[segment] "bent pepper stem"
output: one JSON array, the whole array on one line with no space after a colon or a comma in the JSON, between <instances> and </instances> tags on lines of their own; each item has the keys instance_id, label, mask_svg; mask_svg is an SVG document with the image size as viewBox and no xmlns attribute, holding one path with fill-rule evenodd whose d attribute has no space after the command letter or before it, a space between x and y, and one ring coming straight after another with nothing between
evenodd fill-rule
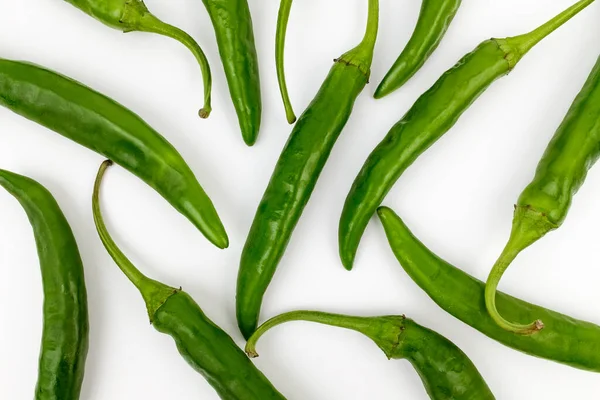
<instances>
[{"instance_id":1,"label":"bent pepper stem","mask_svg":"<svg viewBox=\"0 0 600 400\"><path fill-rule=\"evenodd\" d=\"M114 163L109 160L105 160L100 167L95 182L92 200L93 216L97 231L103 244L107 251L120 269L141 293L146 305L151 324L156 312L170 296L177 292L177 289L167 286L162 283L149 278L139 271L118 247L110 235L106 227L103 219L99 202L100 188L103 177L107 168Z\"/></svg>"},{"instance_id":2,"label":"bent pepper stem","mask_svg":"<svg viewBox=\"0 0 600 400\"><path fill-rule=\"evenodd\" d=\"M532 334L544 328L543 322L539 319L531 323L526 325L511 323L501 316L496 306L496 294L498 285L504 273L512 262L518 255L522 251L551 231L557 228L558 225L549 220L545 214L528 206L515 206L515 210L510 238L502 253L493 267L488 277L485 289L485 300L488 311L493 320L501 327L506 330L519 334L527 335Z\"/></svg>"},{"instance_id":3,"label":"bent pepper stem","mask_svg":"<svg viewBox=\"0 0 600 400\"><path fill-rule=\"evenodd\" d=\"M369 0L368 7L368 15L366 32L360 44L334 61L339 62L344 62L348 64L354 65L362 71L369 77L378 30L379 20L379 0ZM286 35L288 23L292 5L292 0L281 0L277 23L276 44L276 67L279 87L286 113L286 118L291 125L297 120L289 96L285 74L284 59Z\"/></svg>"},{"instance_id":4,"label":"bent pepper stem","mask_svg":"<svg viewBox=\"0 0 600 400\"><path fill-rule=\"evenodd\" d=\"M369 0L368 5L368 15L366 29L363 39L358 46L344 54L338 59L334 60L337 62L344 62L348 64L353 65L360 69L369 79L370 74L370 70L373 58L374 49L378 33L379 21L379 0Z\"/></svg>"},{"instance_id":5,"label":"bent pepper stem","mask_svg":"<svg viewBox=\"0 0 600 400\"><path fill-rule=\"evenodd\" d=\"M205 54L197 42L188 34L182 30L160 20L149 12L144 14L142 18L140 18L136 27L138 30L162 35L177 40L189 49L195 57L200 66L203 77L204 93L204 106L197 112L202 119L208 118L212 110L211 101L212 77L209 64Z\"/></svg>"},{"instance_id":6,"label":"bent pepper stem","mask_svg":"<svg viewBox=\"0 0 600 400\"><path fill-rule=\"evenodd\" d=\"M277 23L276 42L276 50L275 54L277 75L279 86L285 109L287 120L289 124L293 124L296 120L296 116L293 109L289 95L285 74L284 58L287 28L292 5L292 0L281 0Z\"/></svg>"},{"instance_id":7,"label":"bent pepper stem","mask_svg":"<svg viewBox=\"0 0 600 400\"><path fill-rule=\"evenodd\" d=\"M256 345L259 339L268 331L277 326L288 322L297 321L315 322L320 324L352 330L363 334L375 342L386 355L390 359L399 345L400 336L404 330L404 321L407 319L403 316L369 317L358 317L315 311L292 311L274 317L267 321L258 328L248 340L244 351L253 359L259 356L256 350ZM392 329L387 329L383 326L385 323L388 328L393 325Z\"/></svg>"}]
</instances>

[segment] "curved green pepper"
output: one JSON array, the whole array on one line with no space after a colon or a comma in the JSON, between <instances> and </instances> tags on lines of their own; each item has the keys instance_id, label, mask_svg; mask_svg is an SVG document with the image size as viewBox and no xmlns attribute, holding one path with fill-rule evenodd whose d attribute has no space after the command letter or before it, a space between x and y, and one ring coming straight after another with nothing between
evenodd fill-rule
<instances>
[{"instance_id":1,"label":"curved green pepper","mask_svg":"<svg viewBox=\"0 0 600 400\"><path fill-rule=\"evenodd\" d=\"M200 66L203 75L204 93L204 106L199 112L200 118L207 118L211 111L211 97L212 81L209 63L202 49L192 37L180 29L161 21L149 12L143 0L64 0L108 26L125 32L140 31L154 33L175 39L187 47L195 57Z\"/></svg>"},{"instance_id":2,"label":"curved green pepper","mask_svg":"<svg viewBox=\"0 0 600 400\"><path fill-rule=\"evenodd\" d=\"M509 331L522 334L531 334L543 328L543 322L539 320L527 325L514 324L501 317L495 305L496 290L502 276L510 264L520 252L562 224L566 217L574 195L584 183L588 171L600 156L600 57L589 77L548 146L538 165L533 181L525 188L516 205L510 239L489 275L486 287L486 304L491 315L498 324Z\"/></svg>"},{"instance_id":3,"label":"curved green pepper","mask_svg":"<svg viewBox=\"0 0 600 400\"><path fill-rule=\"evenodd\" d=\"M69 224L56 201L49 191L34 180L0 169L0 185L18 200L26 212L33 229L39 257L44 295L42 341L39 362L39 374L35 394L35 400L78 400L80 395L89 343L89 330L87 298L83 266L75 238Z\"/></svg>"},{"instance_id":4,"label":"curved green pepper","mask_svg":"<svg viewBox=\"0 0 600 400\"><path fill-rule=\"evenodd\" d=\"M600 372L600 326L540 307L500 292L497 295L497 306L503 314L518 322L527 322L537 317L542 317L547 328L532 335L517 335L498 326L487 311L485 303L485 284L446 262L433 253L413 235L400 218L390 208L380 207L378 213L392 250L402 267L416 284L427 293L432 300L445 311L489 337L507 346L527 354L565 364L580 369L596 372Z\"/></svg>"},{"instance_id":5,"label":"curved green pepper","mask_svg":"<svg viewBox=\"0 0 600 400\"><path fill-rule=\"evenodd\" d=\"M378 26L378 0L369 0L369 16L365 37L357 47L337 59L315 98L297 122L282 152L256 214L242 254L238 278L236 302L238 323L243 334L247 339L253 333L257 325L263 297L289 241L293 231L310 197L322 170L336 141L349 118L356 99L368 81Z\"/></svg>"},{"instance_id":6,"label":"curved green pepper","mask_svg":"<svg viewBox=\"0 0 600 400\"><path fill-rule=\"evenodd\" d=\"M121 270L140 292L145 302L151 323L158 331L167 334L173 338L181 355L191 367L205 377L207 381L223 400L286 400L272 385L228 335L205 315L196 302L185 292L149 278L142 274L127 258L117 246L106 229L102 216L99 201L100 187L106 168L111 165L112 161L105 161L100 168L95 182L93 198L93 214L98 234L107 251Z\"/></svg>"},{"instance_id":7,"label":"curved green pepper","mask_svg":"<svg viewBox=\"0 0 600 400\"><path fill-rule=\"evenodd\" d=\"M257 140L261 124L262 110L259 69L251 15L247 0L202 0L205 6L213 24L219 51L228 83L230 93L238 118L243 138L247 145L252 146Z\"/></svg>"},{"instance_id":8,"label":"curved green pepper","mask_svg":"<svg viewBox=\"0 0 600 400\"><path fill-rule=\"evenodd\" d=\"M143 180L163 196L176 209L190 220L212 243L221 248L228 248L228 237L212 203L196 179L190 168L172 145L137 115L111 99L69 78L41 67L29 63L0 59L0 104L21 115L113 160Z\"/></svg>"},{"instance_id":9,"label":"curved green pepper","mask_svg":"<svg viewBox=\"0 0 600 400\"><path fill-rule=\"evenodd\" d=\"M257 342L264 333L276 326L291 321L309 321L356 331L363 334L373 340L389 359L405 359L410 362L419 375L430 398L434 400L491 400L495 398L484 379L467 355L453 343L436 332L422 326L404 316L358 317L311 311L294 311L277 316L264 323L247 342L246 351L251 357L258 357L255 348Z\"/></svg>"},{"instance_id":10,"label":"curved green pepper","mask_svg":"<svg viewBox=\"0 0 600 400\"><path fill-rule=\"evenodd\" d=\"M439 45L459 9L462 0L423 0L420 13L416 27L408 43L400 55L375 91L374 97L378 99L388 95L402 86L422 67Z\"/></svg>"},{"instance_id":11,"label":"curved green pepper","mask_svg":"<svg viewBox=\"0 0 600 400\"><path fill-rule=\"evenodd\" d=\"M407 113L389 132L383 140L369 156L355 180L345 202L339 226L339 245L340 257L345 268L352 269L359 243L370 219L387 194L406 169L424 152L449 130L469 107L494 81L510 72L524 55L539 42L596 0L581 0L542 26L527 34L503 39L493 39L485 41L448 71L425 93L421 96Z\"/></svg>"}]
</instances>

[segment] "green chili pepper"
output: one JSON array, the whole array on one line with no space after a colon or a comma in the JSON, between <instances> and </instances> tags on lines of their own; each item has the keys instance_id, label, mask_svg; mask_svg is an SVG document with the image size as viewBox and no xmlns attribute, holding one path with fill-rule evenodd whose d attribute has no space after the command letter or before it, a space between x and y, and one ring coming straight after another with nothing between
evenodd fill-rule
<instances>
[{"instance_id":1,"label":"green chili pepper","mask_svg":"<svg viewBox=\"0 0 600 400\"><path fill-rule=\"evenodd\" d=\"M507 346L527 354L565 364L581 369L600 373L600 326L573 318L529 303L500 292L497 295L497 304L500 311L515 321L530 321L536 317L542 317L546 325L545 329L533 335L516 335L498 326L488 313L485 303L485 284L439 258L423 245L410 231L399 217L390 208L380 207L378 212L392 250L403 268L419 287L425 291L437 305L450 314L489 337Z\"/></svg>"},{"instance_id":2,"label":"green chili pepper","mask_svg":"<svg viewBox=\"0 0 600 400\"><path fill-rule=\"evenodd\" d=\"M510 72L524 55L539 42L596 0L581 0L542 26L527 34L504 39L491 39L480 44L472 53L468 54L438 80L431 89L422 95L402 119L394 126L383 140L369 156L355 180L345 202L339 226L339 249L342 263L348 270L352 269L359 243L369 221L387 194L405 170L424 152L452 127L469 107L494 81Z\"/></svg>"},{"instance_id":3,"label":"green chili pepper","mask_svg":"<svg viewBox=\"0 0 600 400\"><path fill-rule=\"evenodd\" d=\"M193 299L185 292L149 278L140 272L121 251L110 236L103 220L99 203L100 187L105 171L113 162L107 160L100 167L95 183L93 195L93 215L98 234L107 251L121 270L140 292L145 302L151 324L160 332L173 337L180 353L187 363L204 377L223 400L285 400L228 335L208 318Z\"/></svg>"},{"instance_id":4,"label":"green chili pepper","mask_svg":"<svg viewBox=\"0 0 600 400\"><path fill-rule=\"evenodd\" d=\"M401 54L375 91L374 97L378 99L388 95L402 86L421 68L437 48L445 35L461 4L461 0L423 0L420 13L415 30L408 43Z\"/></svg>"},{"instance_id":5,"label":"green chili pepper","mask_svg":"<svg viewBox=\"0 0 600 400\"><path fill-rule=\"evenodd\" d=\"M291 321L309 321L356 331L363 334L376 343L389 359L405 359L410 362L418 373L431 400L482 400L495 398L488 386L471 360L453 343L436 332L422 326L404 316L358 317L311 311L294 311L274 317L260 326L247 342L246 351L250 357L258 357L255 348L257 342L264 333L276 326Z\"/></svg>"},{"instance_id":6,"label":"green chili pepper","mask_svg":"<svg viewBox=\"0 0 600 400\"><path fill-rule=\"evenodd\" d=\"M293 110L289 96L285 75L284 60L285 42L288 22L292 4L292 0L281 0L277 23L276 42L276 69L280 91L284 105L287 121L292 125L296 120L296 116Z\"/></svg>"},{"instance_id":7,"label":"green chili pepper","mask_svg":"<svg viewBox=\"0 0 600 400\"><path fill-rule=\"evenodd\" d=\"M143 180L157 191L181 213L187 217L212 243L221 248L228 248L228 237L211 201L197 181L192 171L174 147L138 116L121 105L101 94L69 78L35 65L0 58L0 104L17 113L113 160Z\"/></svg>"},{"instance_id":8,"label":"green chili pepper","mask_svg":"<svg viewBox=\"0 0 600 400\"><path fill-rule=\"evenodd\" d=\"M254 37L251 15L247 0L202 0L212 21L220 54L228 84L230 93L238 118L243 138L247 145L252 146L256 141L260 130L262 107L258 61Z\"/></svg>"},{"instance_id":9,"label":"green chili pepper","mask_svg":"<svg viewBox=\"0 0 600 400\"><path fill-rule=\"evenodd\" d=\"M600 57L589 77L548 146L538 165L533 181L523 191L516 204L511 235L507 244L489 275L486 287L486 304L492 318L504 329L521 334L532 334L543 328L543 322L538 320L528 325L513 324L501 316L496 308L495 301L497 287L502 276L510 264L520 252L562 224L566 217L574 195L584 183L588 171L594 164L600 155Z\"/></svg>"},{"instance_id":10,"label":"green chili pepper","mask_svg":"<svg viewBox=\"0 0 600 400\"><path fill-rule=\"evenodd\" d=\"M83 265L73 233L57 202L48 190L38 183L28 178L0 169L0 184L19 201L26 212L34 232L40 263L44 295L42 341L39 362L39 373L35 396L36 400L79 400L89 342L89 330L87 300Z\"/></svg>"},{"instance_id":11,"label":"green chili pepper","mask_svg":"<svg viewBox=\"0 0 600 400\"><path fill-rule=\"evenodd\" d=\"M243 334L247 339L254 332L258 321L262 299L288 243L292 233L311 195L320 174L336 141L350 116L355 101L368 81L378 26L379 0L369 0L369 10L367 28L363 41L355 48L337 59L318 93L296 124L282 152L258 209L241 257L237 288L237 313L238 323Z\"/></svg>"},{"instance_id":12,"label":"green chili pepper","mask_svg":"<svg viewBox=\"0 0 600 400\"><path fill-rule=\"evenodd\" d=\"M180 29L163 22L151 14L142 0L64 0L108 26L125 32L140 31L154 33L172 38L183 44L192 52L200 66L203 75L204 91L204 106L199 112L200 118L207 118L211 111L211 93L212 81L210 67L203 50L192 37Z\"/></svg>"}]
</instances>

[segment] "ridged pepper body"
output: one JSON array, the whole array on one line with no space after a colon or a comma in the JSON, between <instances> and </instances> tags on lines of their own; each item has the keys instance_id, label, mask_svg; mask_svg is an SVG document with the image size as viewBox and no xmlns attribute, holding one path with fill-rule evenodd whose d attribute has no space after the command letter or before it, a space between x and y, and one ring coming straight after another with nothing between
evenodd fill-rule
<instances>
[{"instance_id":1,"label":"ridged pepper body","mask_svg":"<svg viewBox=\"0 0 600 400\"><path fill-rule=\"evenodd\" d=\"M0 169L0 184L18 200L26 212L33 229L40 263L44 295L43 316L43 328L39 362L38 382L35 391L35 400L78 400L80 395L89 343L89 329L87 299L83 265L75 238L69 224L53 196L40 184L28 178Z\"/></svg>"},{"instance_id":2,"label":"ridged pepper body","mask_svg":"<svg viewBox=\"0 0 600 400\"><path fill-rule=\"evenodd\" d=\"M256 141L259 133L262 115L262 105L258 59L255 42L251 15L247 0L203 0L214 27L219 51L227 80L231 98L235 108L244 141L249 145L253 145Z\"/></svg>"},{"instance_id":3,"label":"ridged pepper body","mask_svg":"<svg viewBox=\"0 0 600 400\"><path fill-rule=\"evenodd\" d=\"M113 100L69 78L33 64L0 59L0 104L20 115L60 134L112 160L136 175L162 195L172 206L185 216L213 243L220 248L228 247L228 237L211 201L182 157L170 143L138 116Z\"/></svg>"},{"instance_id":4,"label":"ridged pepper body","mask_svg":"<svg viewBox=\"0 0 600 400\"><path fill-rule=\"evenodd\" d=\"M315 98L298 120L280 156L268 186L259 205L242 254L238 278L237 295L237 309L238 321L245 336L249 337L256 327L264 294L284 253L293 231L313 191L319 177L335 143L349 118L356 99L367 83L368 78L364 71L342 59L335 63Z\"/></svg>"}]
</instances>

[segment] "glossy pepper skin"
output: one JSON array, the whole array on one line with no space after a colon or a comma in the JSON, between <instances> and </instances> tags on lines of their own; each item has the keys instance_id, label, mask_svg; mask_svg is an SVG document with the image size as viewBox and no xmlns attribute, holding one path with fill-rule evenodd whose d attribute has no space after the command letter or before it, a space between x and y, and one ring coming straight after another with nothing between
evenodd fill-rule
<instances>
[{"instance_id":1,"label":"glossy pepper skin","mask_svg":"<svg viewBox=\"0 0 600 400\"><path fill-rule=\"evenodd\" d=\"M107 230L103 220L99 203L100 185L106 169L112 162L106 161L102 165L98 173L94 189L93 202L94 219L98 233L107 251L121 270L138 289L145 301L151 324L160 332L167 334L173 338L180 353L190 366L200 373L224 400L286 400L272 385L228 335L205 315L198 305L187 293L146 277L132 264L116 245Z\"/></svg>"},{"instance_id":2,"label":"glossy pepper skin","mask_svg":"<svg viewBox=\"0 0 600 400\"><path fill-rule=\"evenodd\" d=\"M389 94L403 86L426 62L437 48L445 35L461 5L462 0L423 0L420 13L416 27L408 43L402 52L375 91L374 97L379 99Z\"/></svg>"},{"instance_id":3,"label":"glossy pepper skin","mask_svg":"<svg viewBox=\"0 0 600 400\"><path fill-rule=\"evenodd\" d=\"M89 330L87 298L83 266L76 242L69 224L56 201L49 191L34 180L0 169L0 185L18 200L26 212L33 229L40 262L44 295L42 341L39 362L39 374L35 394L35 400L79 400L89 343Z\"/></svg>"},{"instance_id":4,"label":"glossy pepper skin","mask_svg":"<svg viewBox=\"0 0 600 400\"><path fill-rule=\"evenodd\" d=\"M584 183L588 171L595 163L600 155L600 57L583 88L576 98L565 118L552 139L539 163L533 180L521 194L516 204L511 235L506 247L491 271L486 286L486 304L491 316L502 328L521 334L531 334L543 328L543 319L528 325L516 324L508 321L500 315L495 305L496 290L502 276L510 264L520 252L562 224L566 217L574 195Z\"/></svg>"},{"instance_id":5,"label":"glossy pepper skin","mask_svg":"<svg viewBox=\"0 0 600 400\"><path fill-rule=\"evenodd\" d=\"M411 363L419 375L430 398L434 400L491 400L495 398L485 381L471 360L453 343L436 332L422 326L404 316L358 317L312 311L294 311L277 316L264 323L249 340L245 351L252 357L258 356L255 350L256 343L263 334L274 327L283 323L293 321L309 321L356 331L363 334L373 340L389 359L405 359Z\"/></svg>"},{"instance_id":6,"label":"glossy pepper skin","mask_svg":"<svg viewBox=\"0 0 600 400\"><path fill-rule=\"evenodd\" d=\"M0 104L20 115L52 130L98 153L110 158L140 178L163 196L176 209L190 220L210 241L220 248L226 248L228 244L227 234L211 201L196 179L190 168L172 145L138 116L113 100L71 79L41 67L29 63L0 59Z\"/></svg>"},{"instance_id":7,"label":"glossy pepper skin","mask_svg":"<svg viewBox=\"0 0 600 400\"><path fill-rule=\"evenodd\" d=\"M242 254L238 277L236 302L238 323L243 335L248 339L257 326L263 297L289 241L293 231L311 195L320 174L336 141L350 116L356 99L367 83L372 59L378 24L378 0L369 0L369 11L368 26L365 37L360 45L337 60L315 98L297 122L280 156L268 186L259 205Z\"/></svg>"},{"instance_id":8,"label":"glossy pepper skin","mask_svg":"<svg viewBox=\"0 0 600 400\"><path fill-rule=\"evenodd\" d=\"M200 118L207 118L211 111L211 97L212 81L210 67L203 50L192 37L180 29L161 21L150 12L142 0L64 0L108 26L126 32L141 31L155 33L175 39L187 47L195 57L201 68L204 86L204 106L199 112Z\"/></svg>"},{"instance_id":9,"label":"glossy pepper skin","mask_svg":"<svg viewBox=\"0 0 600 400\"><path fill-rule=\"evenodd\" d=\"M262 106L259 69L251 15L247 0L202 0L211 19L215 32L218 47L227 80L232 101L236 111L243 139L247 145L252 146L257 140L260 128L262 115Z\"/></svg>"},{"instance_id":10,"label":"glossy pepper skin","mask_svg":"<svg viewBox=\"0 0 600 400\"><path fill-rule=\"evenodd\" d=\"M485 284L446 262L433 253L414 236L400 218L390 208L382 207L377 212L383 225L390 245L401 266L419 287L424 290L435 303L450 314L489 337L507 346L527 354L565 364L580 369L596 372L600 372L600 326L573 318L526 302L500 292L497 295L497 304L500 311L513 320L520 322L528 322L537 317L542 317L547 327L533 335L517 335L498 326L487 311L484 298Z\"/></svg>"},{"instance_id":11,"label":"glossy pepper skin","mask_svg":"<svg viewBox=\"0 0 600 400\"><path fill-rule=\"evenodd\" d=\"M345 202L340 221L338 234L340 257L345 268L351 271L361 238L371 217L395 183L409 166L452 127L469 107L494 81L510 72L524 55L540 41L594 1L595 0L582 0L542 26L527 34L504 39L493 39L485 41L448 71L425 93L416 102L403 118L393 127L382 141L369 156L355 180Z\"/></svg>"}]
</instances>

